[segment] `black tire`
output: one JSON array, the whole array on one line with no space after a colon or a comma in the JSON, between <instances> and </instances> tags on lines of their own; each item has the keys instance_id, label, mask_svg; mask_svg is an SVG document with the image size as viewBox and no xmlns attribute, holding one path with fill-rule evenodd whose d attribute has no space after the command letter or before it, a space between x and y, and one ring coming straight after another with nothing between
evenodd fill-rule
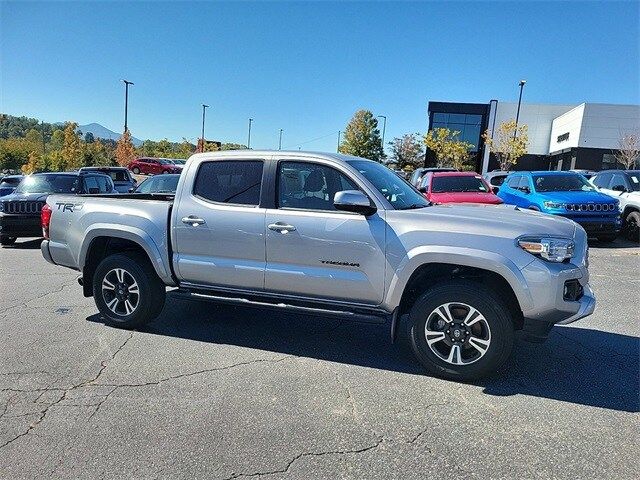
<instances>
[{"instance_id":1,"label":"black tire","mask_svg":"<svg viewBox=\"0 0 640 480\"><path fill-rule=\"evenodd\" d=\"M636 211L631 211L625 218L625 234L628 240L636 242L640 242L640 212Z\"/></svg>"},{"instance_id":2,"label":"black tire","mask_svg":"<svg viewBox=\"0 0 640 480\"><path fill-rule=\"evenodd\" d=\"M617 237L617 235L613 234L614 235L611 234L607 235L602 235L597 237L597 240L602 243L610 243L614 241Z\"/></svg>"},{"instance_id":3,"label":"black tire","mask_svg":"<svg viewBox=\"0 0 640 480\"><path fill-rule=\"evenodd\" d=\"M96 270L93 279L93 293L96 304L106 323L117 327L129 329L137 328L155 319L160 313L164 305L166 294L165 286L156 273L147 258L138 253L126 253L110 255L101 261ZM117 283L113 282L115 276L117 280L117 273L112 273L117 269L125 271L123 285L130 284L132 279L137 283L139 294L124 292L129 295L129 306L122 297L115 303L115 311L107 305L107 300L111 303L116 296ZM108 289L103 292L103 284L106 276L108 282L116 285L112 295ZM132 312L126 313L136 300L135 307Z\"/></svg>"},{"instance_id":4,"label":"black tire","mask_svg":"<svg viewBox=\"0 0 640 480\"><path fill-rule=\"evenodd\" d=\"M495 372L508 358L512 350L514 335L514 324L512 315L498 295L480 284L472 281L451 280L433 287L426 291L412 306L409 316L409 337L414 354L428 372L437 376L453 380L464 381L479 379ZM488 338L488 346L483 353L469 342L475 334L465 337L462 326L460 338L464 339L458 352L462 351L468 356L469 363L455 365L442 357L441 352L435 353L438 348L453 350L453 345L450 341L454 334L446 335L454 330L450 325L458 325L458 323L445 323L441 333L445 336L437 347L430 347L427 341L426 327L428 322L440 321L440 316L434 315L435 309L446 304L454 304L453 311L464 308L455 305L465 304L477 310L484 319L483 323L479 321L475 325L482 331L487 326L488 334L483 338ZM477 359L473 361L473 355L479 355ZM467 331L476 327L466 327ZM463 361L461 353L458 360ZM466 309L465 315L471 311ZM479 339L483 334L478 334Z\"/></svg>"},{"instance_id":5,"label":"black tire","mask_svg":"<svg viewBox=\"0 0 640 480\"><path fill-rule=\"evenodd\" d=\"M132 170L133 173L137 175L141 174L140 173L140 169L138 167L134 167Z\"/></svg>"},{"instance_id":6,"label":"black tire","mask_svg":"<svg viewBox=\"0 0 640 480\"><path fill-rule=\"evenodd\" d=\"M4 236L0 237L0 245L5 246L12 245L16 242L17 238L15 237Z\"/></svg>"}]
</instances>

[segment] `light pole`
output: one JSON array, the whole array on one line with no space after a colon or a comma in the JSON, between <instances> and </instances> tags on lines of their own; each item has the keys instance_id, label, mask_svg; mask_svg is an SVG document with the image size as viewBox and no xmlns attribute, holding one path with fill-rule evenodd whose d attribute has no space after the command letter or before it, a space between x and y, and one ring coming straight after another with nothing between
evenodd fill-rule
<instances>
[{"instance_id":1,"label":"light pole","mask_svg":"<svg viewBox=\"0 0 640 480\"><path fill-rule=\"evenodd\" d=\"M384 142L386 129L386 125L387 117L383 115L379 115L378 118L383 118L383 126L382 141L383 157L384 155Z\"/></svg>"},{"instance_id":2,"label":"light pole","mask_svg":"<svg viewBox=\"0 0 640 480\"><path fill-rule=\"evenodd\" d=\"M134 83L130 81L123 79L122 80L125 85L125 106L124 127L125 133L128 129L128 91L129 85L134 85Z\"/></svg>"},{"instance_id":3,"label":"light pole","mask_svg":"<svg viewBox=\"0 0 640 480\"><path fill-rule=\"evenodd\" d=\"M209 108L209 105L203 104L202 105L203 108L202 113L202 134L201 138L202 140L201 151L204 152L205 148L205 116L206 108Z\"/></svg>"},{"instance_id":4,"label":"light pole","mask_svg":"<svg viewBox=\"0 0 640 480\"><path fill-rule=\"evenodd\" d=\"M339 153L340 143L341 135L341 131L338 131L338 136L337 149L337 153Z\"/></svg>"},{"instance_id":5,"label":"light pole","mask_svg":"<svg viewBox=\"0 0 640 480\"><path fill-rule=\"evenodd\" d=\"M518 125L521 102L523 91L524 85L526 84L526 80L521 80L519 83L520 89L519 98L515 123L514 136L513 135L514 140L515 140L517 133L517 129Z\"/></svg>"},{"instance_id":6,"label":"light pole","mask_svg":"<svg viewBox=\"0 0 640 480\"><path fill-rule=\"evenodd\" d=\"M281 150L282 140L283 129L280 129L279 132L279 141L278 150Z\"/></svg>"},{"instance_id":7,"label":"light pole","mask_svg":"<svg viewBox=\"0 0 640 480\"><path fill-rule=\"evenodd\" d=\"M251 128L253 120L252 118L249 118L248 123L248 134L247 149L250 149L251 135Z\"/></svg>"}]
</instances>

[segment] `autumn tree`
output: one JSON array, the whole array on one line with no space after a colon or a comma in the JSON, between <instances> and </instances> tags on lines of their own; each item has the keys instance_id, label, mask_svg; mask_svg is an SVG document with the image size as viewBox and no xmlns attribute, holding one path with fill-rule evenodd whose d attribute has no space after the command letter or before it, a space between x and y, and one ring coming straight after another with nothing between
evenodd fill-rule
<instances>
[{"instance_id":1,"label":"autumn tree","mask_svg":"<svg viewBox=\"0 0 640 480\"><path fill-rule=\"evenodd\" d=\"M344 133L344 138L339 147L339 152L346 154L365 158L376 161L381 161L384 157L382 142L380 136L380 132L377 128L378 124L377 120L371 111L365 110L358 110L354 115L347 126Z\"/></svg>"},{"instance_id":2,"label":"autumn tree","mask_svg":"<svg viewBox=\"0 0 640 480\"><path fill-rule=\"evenodd\" d=\"M488 129L483 135L483 138L490 151L495 154L498 159L501 170L508 171L518 160L521 157L527 153L528 145L528 129L527 125L517 125L515 120L511 120L501 123L495 135L492 137L491 133Z\"/></svg>"},{"instance_id":3,"label":"autumn tree","mask_svg":"<svg viewBox=\"0 0 640 480\"><path fill-rule=\"evenodd\" d=\"M407 167L411 167L414 169L424 162L424 148L422 143L419 139L419 134L415 134L406 134L401 137L396 137L388 143L391 147L390 163L395 163L399 169L404 169Z\"/></svg>"},{"instance_id":4,"label":"autumn tree","mask_svg":"<svg viewBox=\"0 0 640 480\"><path fill-rule=\"evenodd\" d=\"M130 162L136 158L136 155L129 130L127 129L121 136L117 142L115 154L117 163L121 166L128 166Z\"/></svg>"},{"instance_id":5,"label":"autumn tree","mask_svg":"<svg viewBox=\"0 0 640 480\"><path fill-rule=\"evenodd\" d=\"M39 171L39 167L41 162L41 157L33 151L29 153L28 160L26 164L22 165L21 170L23 173L28 175Z\"/></svg>"},{"instance_id":6,"label":"autumn tree","mask_svg":"<svg viewBox=\"0 0 640 480\"><path fill-rule=\"evenodd\" d=\"M619 147L615 155L615 157L619 163L623 165L625 169L631 169L635 167L636 163L640 157L640 132L625 132L627 133L622 133L618 142Z\"/></svg>"},{"instance_id":7,"label":"autumn tree","mask_svg":"<svg viewBox=\"0 0 640 480\"><path fill-rule=\"evenodd\" d=\"M223 143L221 146L220 150L242 150L247 149L247 146L242 144L232 143Z\"/></svg>"},{"instance_id":8,"label":"autumn tree","mask_svg":"<svg viewBox=\"0 0 640 480\"><path fill-rule=\"evenodd\" d=\"M62 155L66 168L75 170L83 166L83 160L84 158L82 145L79 137L76 131L77 127L77 123L73 122L68 122L65 127L64 132L64 140L62 148Z\"/></svg>"},{"instance_id":9,"label":"autumn tree","mask_svg":"<svg viewBox=\"0 0 640 480\"><path fill-rule=\"evenodd\" d=\"M450 167L462 170L469 157L469 150L475 146L459 139L460 132L450 130L446 128L436 128L429 131L424 137L424 142L428 149L433 152L436 158L437 168Z\"/></svg>"}]
</instances>

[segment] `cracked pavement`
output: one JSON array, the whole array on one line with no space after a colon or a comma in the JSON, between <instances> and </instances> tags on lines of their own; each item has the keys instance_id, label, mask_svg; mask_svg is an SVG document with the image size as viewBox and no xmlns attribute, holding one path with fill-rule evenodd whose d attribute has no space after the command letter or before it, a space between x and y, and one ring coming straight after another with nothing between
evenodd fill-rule
<instances>
[{"instance_id":1,"label":"cracked pavement","mask_svg":"<svg viewBox=\"0 0 640 480\"><path fill-rule=\"evenodd\" d=\"M298 479L321 478L608 478L623 479L640 477L638 294L640 290L640 249L619 240L611 248L594 244L591 251L592 285L599 300L595 315L569 326L556 327L547 343L535 346L518 341L508 365L495 377L470 385L423 376L401 334L398 344L389 344L388 327L183 300L170 295L160 318L140 331L123 331L102 324L92 299L84 299L76 281L77 273L43 261L36 241L24 241L0 253L0 479L81 478L188 478L229 479L256 477Z\"/></svg>"}]
</instances>

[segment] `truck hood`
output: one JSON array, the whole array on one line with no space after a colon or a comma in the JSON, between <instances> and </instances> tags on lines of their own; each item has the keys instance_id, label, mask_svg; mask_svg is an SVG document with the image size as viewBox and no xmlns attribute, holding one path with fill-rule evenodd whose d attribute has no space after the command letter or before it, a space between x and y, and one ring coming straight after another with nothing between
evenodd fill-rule
<instances>
[{"instance_id":1,"label":"truck hood","mask_svg":"<svg viewBox=\"0 0 640 480\"><path fill-rule=\"evenodd\" d=\"M461 234L466 237L466 241L471 247L474 241L470 236L492 237L512 240L523 235L546 235L573 238L575 234L576 224L571 220L530 210L520 210L516 207L509 205L466 204L446 204L411 210L399 210L387 212L387 220L394 223L396 229L402 224L401 230L408 232L412 230L429 232L434 233L439 232L447 236L455 234Z\"/></svg>"},{"instance_id":2,"label":"truck hood","mask_svg":"<svg viewBox=\"0 0 640 480\"><path fill-rule=\"evenodd\" d=\"M442 193L431 193L428 199L434 203L442 204L440 203L470 203L493 204L501 204L502 200L494 194L490 192L444 192Z\"/></svg>"}]
</instances>

